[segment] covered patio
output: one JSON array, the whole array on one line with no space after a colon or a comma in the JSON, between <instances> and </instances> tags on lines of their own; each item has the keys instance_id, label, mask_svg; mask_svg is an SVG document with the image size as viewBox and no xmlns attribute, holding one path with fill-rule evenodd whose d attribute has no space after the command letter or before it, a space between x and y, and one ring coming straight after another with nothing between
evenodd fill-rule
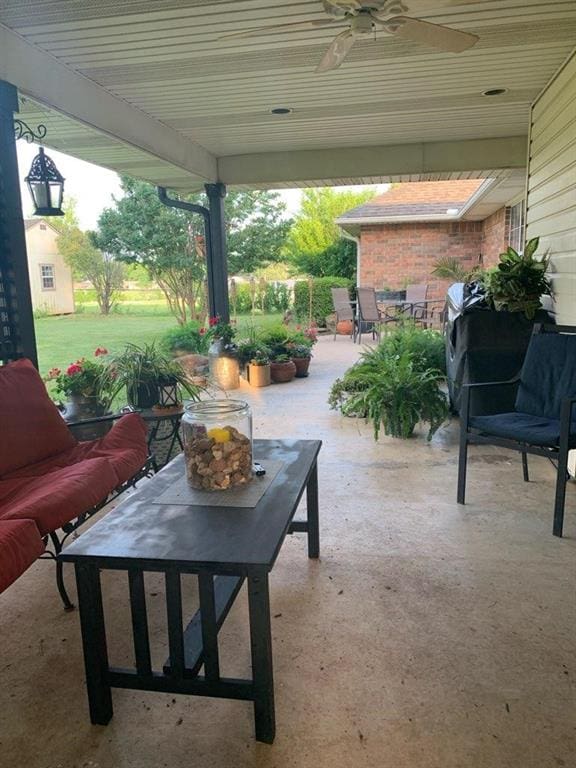
<instances>
[{"instance_id":1,"label":"covered patio","mask_svg":"<svg viewBox=\"0 0 576 768\"><path fill-rule=\"evenodd\" d=\"M320 472L321 560L308 562L301 538L289 536L273 573L271 594L278 731L273 747L254 742L249 704L117 690L117 714L106 729L89 725L78 618L62 611L48 564L38 562L1 596L0 762L37 768L96 768L178 766L380 766L420 768L569 766L574 749L573 694L574 485L569 485L564 540L549 535L549 508L555 472L547 460L533 461L531 484L524 484L518 457L485 445L471 451L467 506L456 505L457 422L442 428L432 441L373 440L368 426L328 410L328 388L357 358L358 348L343 337L320 339L307 388L241 390L254 407L256 436L321 439ZM259 189L454 179L491 179L491 203L505 205L519 194L518 179L525 179L527 237L539 236L552 255L556 319L576 326L575 132L576 118L576 9L571 1L406 2L404 13L479 36L479 43L462 54L439 52L386 32L358 40L341 68L319 74L313 72L335 32L322 26L270 31L247 39L222 36L263 26L322 20L327 5L353 7L353 3L174 0L160 5L145 0L105 1L95 5L46 0L30 6L10 0L0 9L0 362L36 355L19 185L13 120L47 127L45 146L151 182L171 196L205 188L211 313L228 316L223 200L227 187ZM246 606L238 601L221 631L222 663L235 675L250 667ZM130 663L129 616L116 608L126 600L127 584L117 574L105 574L106 610L114 619L112 650L117 663ZM151 636L161 664L165 654L163 583L153 574L146 581ZM184 579L184 607L197 605L195 586Z\"/></svg>"},{"instance_id":2,"label":"covered patio","mask_svg":"<svg viewBox=\"0 0 576 768\"><path fill-rule=\"evenodd\" d=\"M472 457L468 504L456 505L457 424L446 427L428 445L421 434L409 442L386 438L375 444L369 427L327 409L326 400L330 385L355 359L354 345L342 336L336 342L323 337L316 347L313 376L298 383L255 391L245 386L240 394L254 405L256 435L274 438L290 424L290 437L323 439L320 461L321 561L307 561L305 542L297 535L287 540L272 575L271 594L278 733L272 748L253 741L250 704L116 690L114 718L106 728L89 725L83 680L84 674L77 615L62 612L49 563L39 562L2 596L2 684L0 688L2 757L6 765L151 768L186 765L192 757L198 766L383 766L397 768L570 765L574 745L572 696L574 607L573 592L575 517L568 514L564 540L550 536L550 500L555 472L546 460L533 461L533 482L525 488L519 458L499 449L479 448ZM126 581L121 574L106 574L104 589L108 614L113 625L113 660L120 665L132 663ZM239 600L221 631L222 666L232 674L243 674L249 666L247 609ZM152 575L147 582L149 617L156 662L163 663L166 643L162 578ZM184 580L186 610L198 604L192 579ZM569 488L568 509L574 508L574 488ZM74 589L71 568L66 581Z\"/></svg>"}]
</instances>

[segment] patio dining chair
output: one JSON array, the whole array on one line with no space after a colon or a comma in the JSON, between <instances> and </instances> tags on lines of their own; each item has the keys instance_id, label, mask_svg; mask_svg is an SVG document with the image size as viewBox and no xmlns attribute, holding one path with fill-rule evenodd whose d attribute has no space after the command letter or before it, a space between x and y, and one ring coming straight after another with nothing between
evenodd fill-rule
<instances>
[{"instance_id":1,"label":"patio dining chair","mask_svg":"<svg viewBox=\"0 0 576 768\"><path fill-rule=\"evenodd\" d=\"M568 468L568 452L576 447L576 327L547 325L535 325L520 376L505 382L480 383L463 385L460 430L460 442L457 499L460 504L465 504L466 477L468 444L489 444L521 452L524 481L529 482L527 454L549 458L557 467L557 473L553 525L553 535L562 537ZM470 417L470 395L472 388L487 387L517 386L517 391L514 412Z\"/></svg>"},{"instance_id":2,"label":"patio dining chair","mask_svg":"<svg viewBox=\"0 0 576 768\"><path fill-rule=\"evenodd\" d=\"M381 335L381 323L385 322L384 314L380 310L377 303L375 290L372 288L363 288L357 287L357 304L356 333L359 343L361 343L362 333L366 327L372 334L373 339L380 341Z\"/></svg>"},{"instance_id":3,"label":"patio dining chair","mask_svg":"<svg viewBox=\"0 0 576 768\"><path fill-rule=\"evenodd\" d=\"M407 320L411 320L416 323L425 327L431 322L432 316L432 311L429 306L434 302L428 301L428 284L409 284L406 289L406 299L393 308L388 308L385 316L386 322L401 322Z\"/></svg>"},{"instance_id":4,"label":"patio dining chair","mask_svg":"<svg viewBox=\"0 0 576 768\"><path fill-rule=\"evenodd\" d=\"M347 288L340 288L332 287L331 291L334 311L336 315L336 321L334 335L334 341L336 340L338 323L342 321L351 321L352 327L351 338L355 339L355 319L354 312L351 305L349 293Z\"/></svg>"}]
</instances>

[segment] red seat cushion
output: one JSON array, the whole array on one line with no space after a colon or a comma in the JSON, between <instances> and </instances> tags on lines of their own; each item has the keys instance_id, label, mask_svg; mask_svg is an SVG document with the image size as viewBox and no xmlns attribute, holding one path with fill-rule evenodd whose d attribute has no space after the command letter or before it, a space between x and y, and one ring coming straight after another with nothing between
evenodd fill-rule
<instances>
[{"instance_id":1,"label":"red seat cushion","mask_svg":"<svg viewBox=\"0 0 576 768\"><path fill-rule=\"evenodd\" d=\"M4 521L0 520L0 592L4 591L12 583L44 552L45 547L37 527L32 520L10 520Z\"/></svg>"},{"instance_id":2,"label":"red seat cushion","mask_svg":"<svg viewBox=\"0 0 576 768\"><path fill-rule=\"evenodd\" d=\"M35 521L42 536L52 532L103 501L118 484L118 476L107 458L93 458L84 460L70 466L53 470L39 477L19 478L27 482L16 483L11 493L6 494L0 505L0 521L29 519Z\"/></svg>"},{"instance_id":3,"label":"red seat cushion","mask_svg":"<svg viewBox=\"0 0 576 768\"><path fill-rule=\"evenodd\" d=\"M117 421L111 431L98 440L81 443L72 451L77 457L86 458L106 458L112 465L118 477L119 484L124 483L136 474L144 465L148 456L147 435L147 425L139 414L127 414Z\"/></svg>"},{"instance_id":4,"label":"red seat cushion","mask_svg":"<svg viewBox=\"0 0 576 768\"><path fill-rule=\"evenodd\" d=\"M118 479L117 486L132 477L144 464L148 455L147 440L147 426L139 414L127 414L119 419L105 436L96 440L77 443L73 448L35 464L23 467L3 477L4 482L19 478L40 477L54 470L70 466L86 459L105 458L110 462ZM2 498L2 485L0 481L0 501Z\"/></svg>"},{"instance_id":5,"label":"red seat cushion","mask_svg":"<svg viewBox=\"0 0 576 768\"><path fill-rule=\"evenodd\" d=\"M21 359L0 367L0 423L1 427L0 452L0 477L26 466L36 463L74 447L77 442L67 427L57 408L48 396L45 386L38 372L29 360Z\"/></svg>"}]
</instances>

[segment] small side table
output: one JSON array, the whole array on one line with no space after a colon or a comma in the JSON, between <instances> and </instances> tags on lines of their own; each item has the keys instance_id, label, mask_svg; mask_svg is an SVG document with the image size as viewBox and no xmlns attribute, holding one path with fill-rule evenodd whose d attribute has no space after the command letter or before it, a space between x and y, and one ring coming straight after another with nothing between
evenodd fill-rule
<instances>
[{"instance_id":1,"label":"small side table","mask_svg":"<svg viewBox=\"0 0 576 768\"><path fill-rule=\"evenodd\" d=\"M167 409L131 409L140 414L149 427L148 440L148 445L155 473L174 458L176 446L181 450L177 452L183 451L183 444L179 432L180 424L184 411L183 407ZM161 443L163 449L167 444L167 451L157 449Z\"/></svg>"}]
</instances>

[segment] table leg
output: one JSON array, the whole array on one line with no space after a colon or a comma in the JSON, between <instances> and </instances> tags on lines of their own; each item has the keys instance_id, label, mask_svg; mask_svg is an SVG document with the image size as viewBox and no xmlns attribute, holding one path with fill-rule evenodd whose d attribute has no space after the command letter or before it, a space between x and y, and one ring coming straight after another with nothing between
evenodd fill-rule
<instances>
[{"instance_id":1,"label":"table leg","mask_svg":"<svg viewBox=\"0 0 576 768\"><path fill-rule=\"evenodd\" d=\"M308 552L309 558L319 558L319 511L318 488L318 482L317 461L315 463L309 478L306 490L307 496L307 511L308 533Z\"/></svg>"},{"instance_id":2,"label":"table leg","mask_svg":"<svg viewBox=\"0 0 576 768\"><path fill-rule=\"evenodd\" d=\"M275 736L275 721L274 698L271 631L268 574L260 576L248 576L248 587L249 613L253 683L255 690L254 708L256 739L266 743L272 743Z\"/></svg>"},{"instance_id":3,"label":"table leg","mask_svg":"<svg viewBox=\"0 0 576 768\"><path fill-rule=\"evenodd\" d=\"M111 690L108 680L108 658L99 569L93 565L77 563L75 567L78 595L78 601L84 657L87 690L91 723L105 726L113 716Z\"/></svg>"}]
</instances>

